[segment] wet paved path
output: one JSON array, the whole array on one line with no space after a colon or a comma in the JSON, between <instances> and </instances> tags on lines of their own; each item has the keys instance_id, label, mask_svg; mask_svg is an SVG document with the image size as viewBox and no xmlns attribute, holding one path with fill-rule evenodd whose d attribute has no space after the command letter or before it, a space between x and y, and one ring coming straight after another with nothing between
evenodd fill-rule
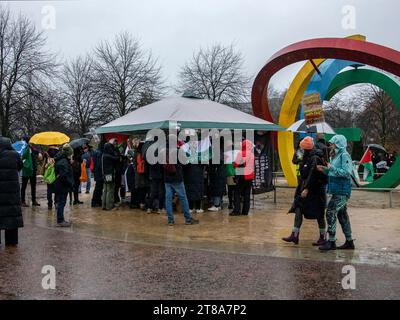
<instances>
[{"instance_id":1,"label":"wet paved path","mask_svg":"<svg viewBox=\"0 0 400 320\"><path fill-rule=\"evenodd\" d=\"M177 215L177 225L173 227L166 226L166 216L122 208L111 213L89 208L87 195L82 195L85 205L67 208L67 214L74 222L72 229L54 229L54 212L48 212L41 198L42 208L24 209L25 227L20 232L20 245L16 248L6 248L0 245L0 299L200 299L308 299L312 298L333 299L400 299L400 244L392 238L398 238L400 227L399 209L350 208L350 214L358 249L353 252L340 251L321 253L310 245L317 235L316 222L304 221L299 247L284 243L279 239L290 231L294 216L284 214L285 205L274 205L269 202L257 203L253 215L246 217L229 217L226 212L199 214L200 225L184 226L181 215ZM42 277L41 270L44 265L53 265L57 271L57 290L43 290L41 286ZM356 268L356 290L342 290L342 265L351 264ZM339 231L339 243L344 239Z\"/></svg>"},{"instance_id":2,"label":"wet paved path","mask_svg":"<svg viewBox=\"0 0 400 320\"><path fill-rule=\"evenodd\" d=\"M19 248L1 248L0 273L0 298L17 299L173 299L310 299L314 298L329 299L398 299L400 290L399 268L357 264L356 290L343 290L341 284L343 263L227 253L145 245L114 240L106 240L74 233L48 229L29 225L21 231L21 242ZM57 271L57 290L44 291L41 286L41 267L46 264L53 265Z\"/></svg>"}]
</instances>

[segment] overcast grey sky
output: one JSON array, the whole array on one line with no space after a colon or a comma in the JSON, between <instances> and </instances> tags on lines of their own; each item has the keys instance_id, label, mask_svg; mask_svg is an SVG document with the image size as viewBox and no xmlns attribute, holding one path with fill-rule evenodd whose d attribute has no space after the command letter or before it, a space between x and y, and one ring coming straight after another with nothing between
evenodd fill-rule
<instances>
[{"instance_id":1,"label":"overcast grey sky","mask_svg":"<svg viewBox=\"0 0 400 320\"><path fill-rule=\"evenodd\" d=\"M245 72L254 78L270 56L280 49L294 42L317 37L342 37L358 33L366 35L368 41L374 42L400 50L399 26L400 0L232 0L80 0L64 1L1 1L15 13L21 12L32 19L39 29L43 29L42 22L45 16L42 12L44 6L52 5L55 10L55 29L49 29L44 31L48 39L48 45L51 50L59 53L61 58L66 59L88 52L102 39L110 39L118 32L127 30L140 40L144 49L150 49L161 65L168 85L175 85L180 68L192 55L198 49L217 42L228 45L233 42L245 58ZM296 64L280 72L273 80L273 84L280 88L287 86L294 74L301 64ZM345 29L343 23L349 16L342 13L343 7L351 5L355 8L355 28Z\"/></svg>"}]
</instances>

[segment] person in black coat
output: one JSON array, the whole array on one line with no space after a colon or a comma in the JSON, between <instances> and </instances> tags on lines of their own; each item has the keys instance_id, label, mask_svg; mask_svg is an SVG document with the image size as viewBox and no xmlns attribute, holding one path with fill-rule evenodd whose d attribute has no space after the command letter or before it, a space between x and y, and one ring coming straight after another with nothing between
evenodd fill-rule
<instances>
[{"instance_id":1,"label":"person in black coat","mask_svg":"<svg viewBox=\"0 0 400 320\"><path fill-rule=\"evenodd\" d=\"M300 191L301 189L300 195L296 197L294 202L295 214L295 219L292 233L289 237L281 239L287 242L293 242L298 245L299 237L299 233L303 220L303 216L308 219L316 219L318 223L320 234L319 240L312 245L321 246L326 242L325 236L326 228L325 216L326 200L326 191L327 177L324 173L317 171L317 165L324 165L324 154L321 149L314 147L314 143L312 137L307 137L301 141L301 147L304 151L302 165L300 169Z\"/></svg>"},{"instance_id":2,"label":"person in black coat","mask_svg":"<svg viewBox=\"0 0 400 320\"><path fill-rule=\"evenodd\" d=\"M164 208L165 189L164 185L163 176L163 168L162 164L158 163L149 163L155 161L149 161L147 153L149 148L153 146L152 148L157 147L157 141L153 137L149 137L149 138L144 144L142 148L142 158L144 159L146 168L148 173L148 177L150 188L149 197L147 207L147 213L159 211ZM157 148L153 156L158 157L158 150Z\"/></svg>"},{"instance_id":3,"label":"person in black coat","mask_svg":"<svg viewBox=\"0 0 400 320\"><path fill-rule=\"evenodd\" d=\"M210 211L217 211L221 210L222 197L226 192L226 186L227 180L225 167L224 162L224 156L221 151L220 160L220 164L209 164L209 190L213 206L208 209Z\"/></svg>"},{"instance_id":4,"label":"person in black coat","mask_svg":"<svg viewBox=\"0 0 400 320\"><path fill-rule=\"evenodd\" d=\"M73 172L70 160L73 154L73 150L69 144L64 144L60 152L54 157L55 163L55 176L56 174L55 188L57 208L57 227L69 227L72 223L65 221L64 216L64 209L66 204L68 193L72 191L74 187L74 179Z\"/></svg>"},{"instance_id":5,"label":"person in black coat","mask_svg":"<svg viewBox=\"0 0 400 320\"><path fill-rule=\"evenodd\" d=\"M102 173L104 181L103 193L102 198L102 206L103 210L111 210L115 208L114 196L115 192L115 179L116 169L119 159L120 158L116 155L115 148L112 143L107 143L104 145L104 149L102 157Z\"/></svg>"},{"instance_id":6,"label":"person in black coat","mask_svg":"<svg viewBox=\"0 0 400 320\"><path fill-rule=\"evenodd\" d=\"M187 165L183 166L184 182L190 210L194 210L198 213L202 213L203 211L201 207L201 201L204 195L204 165L200 164L194 164L188 163Z\"/></svg>"},{"instance_id":7,"label":"person in black coat","mask_svg":"<svg viewBox=\"0 0 400 320\"><path fill-rule=\"evenodd\" d=\"M93 193L91 204L92 207L101 207L102 205L102 196L104 183L102 171L102 159L104 144L104 142L100 142L97 149L93 154L94 169L93 171L95 183L95 187Z\"/></svg>"},{"instance_id":8,"label":"person in black coat","mask_svg":"<svg viewBox=\"0 0 400 320\"><path fill-rule=\"evenodd\" d=\"M81 165L83 161L82 156L82 152L83 152L82 148L76 148L78 149L74 149L73 159L72 163L73 173L74 182L74 186L73 190L74 198L73 205L82 204L84 203L79 200L79 188L81 184L80 178L82 173L81 166Z\"/></svg>"},{"instance_id":9,"label":"person in black coat","mask_svg":"<svg viewBox=\"0 0 400 320\"><path fill-rule=\"evenodd\" d=\"M23 167L22 161L18 153L12 149L10 138L0 137L0 231L5 229L5 245L14 245L18 244L18 228L23 228L23 220L22 216L19 177L18 173Z\"/></svg>"}]
</instances>

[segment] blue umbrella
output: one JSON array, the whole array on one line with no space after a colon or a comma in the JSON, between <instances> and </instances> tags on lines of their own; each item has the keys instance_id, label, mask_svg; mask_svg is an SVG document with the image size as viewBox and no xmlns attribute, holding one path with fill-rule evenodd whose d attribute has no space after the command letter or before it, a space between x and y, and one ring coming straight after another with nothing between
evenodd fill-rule
<instances>
[{"instance_id":1,"label":"blue umbrella","mask_svg":"<svg viewBox=\"0 0 400 320\"><path fill-rule=\"evenodd\" d=\"M17 151L20 156L22 157L23 154L25 150L28 145L25 141L18 141L13 144L12 143L12 148L13 147L15 151Z\"/></svg>"}]
</instances>

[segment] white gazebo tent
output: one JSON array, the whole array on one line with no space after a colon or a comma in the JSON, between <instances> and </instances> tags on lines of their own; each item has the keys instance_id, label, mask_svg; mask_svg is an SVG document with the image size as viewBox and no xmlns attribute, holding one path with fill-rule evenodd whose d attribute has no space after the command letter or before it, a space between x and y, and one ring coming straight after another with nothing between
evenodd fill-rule
<instances>
[{"instance_id":1,"label":"white gazebo tent","mask_svg":"<svg viewBox=\"0 0 400 320\"><path fill-rule=\"evenodd\" d=\"M277 131L286 130L277 125L225 105L208 100L190 97L169 97L140 108L132 112L98 128L95 132L100 134L107 133L125 133L137 131L145 131L158 128L163 129L175 128L180 129L192 128L195 129L211 128L220 129L251 129L263 131Z\"/></svg>"}]
</instances>

